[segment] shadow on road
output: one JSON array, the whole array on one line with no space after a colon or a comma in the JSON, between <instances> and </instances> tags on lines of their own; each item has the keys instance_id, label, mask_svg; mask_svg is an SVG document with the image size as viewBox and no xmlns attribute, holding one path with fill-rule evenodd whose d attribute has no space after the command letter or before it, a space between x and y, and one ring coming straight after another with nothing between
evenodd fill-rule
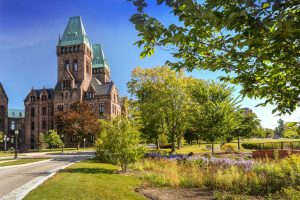
<instances>
[{"instance_id":1,"label":"shadow on road","mask_svg":"<svg viewBox=\"0 0 300 200\"><path fill-rule=\"evenodd\" d=\"M111 174L115 173L116 170L111 169L97 168L78 168L72 169L73 168L69 169L64 169L60 171L63 172L70 173L74 173L91 174Z\"/></svg>"}]
</instances>

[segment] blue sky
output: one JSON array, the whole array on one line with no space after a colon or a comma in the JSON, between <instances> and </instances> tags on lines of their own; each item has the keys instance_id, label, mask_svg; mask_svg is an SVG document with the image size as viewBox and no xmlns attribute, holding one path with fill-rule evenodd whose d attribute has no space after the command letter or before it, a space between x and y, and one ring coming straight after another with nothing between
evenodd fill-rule
<instances>
[{"instance_id":1,"label":"blue sky","mask_svg":"<svg viewBox=\"0 0 300 200\"><path fill-rule=\"evenodd\" d=\"M139 58L139 49L132 44L138 40L137 33L129 20L131 14L135 12L135 8L126 0L12 0L0 0L0 80L3 84L9 97L9 108L24 108L23 101L25 97L32 88L54 87L57 76L57 69L56 46L59 34L62 34L70 16L82 16L83 22L91 43L102 43L107 58L110 65L112 78L118 87L121 95L128 95L126 84L130 79L130 73L133 68L138 66L145 67L150 67L163 65L167 59L172 59L168 52L158 49L153 57L142 59ZM274 128L278 119L271 114L272 106L262 107L255 108L259 101L246 98L242 103L243 106L251 108L258 116L261 120L264 127ZM158 7L150 5L147 11L165 23L175 22L168 9L162 6ZM204 71L194 71L191 75L204 79L216 79L221 74ZM299 109L291 116L283 116L284 121L300 121L300 111Z\"/></svg>"}]
</instances>

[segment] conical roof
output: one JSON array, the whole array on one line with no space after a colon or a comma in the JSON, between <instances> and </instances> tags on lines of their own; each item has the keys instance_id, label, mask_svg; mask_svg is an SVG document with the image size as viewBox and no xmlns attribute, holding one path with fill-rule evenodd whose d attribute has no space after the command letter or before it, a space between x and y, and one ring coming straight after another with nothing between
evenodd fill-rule
<instances>
[{"instance_id":1,"label":"conical roof","mask_svg":"<svg viewBox=\"0 0 300 200\"><path fill-rule=\"evenodd\" d=\"M84 27L80 16L72 16L74 17L70 17L70 19L64 32L61 38L58 42L58 46L62 46L75 45L84 43L88 45L91 49L91 46Z\"/></svg>"},{"instance_id":2,"label":"conical roof","mask_svg":"<svg viewBox=\"0 0 300 200\"><path fill-rule=\"evenodd\" d=\"M105 57L102 46L99 44L94 44L92 45L93 53L93 68L96 68L107 67L109 70L109 66Z\"/></svg>"}]
</instances>

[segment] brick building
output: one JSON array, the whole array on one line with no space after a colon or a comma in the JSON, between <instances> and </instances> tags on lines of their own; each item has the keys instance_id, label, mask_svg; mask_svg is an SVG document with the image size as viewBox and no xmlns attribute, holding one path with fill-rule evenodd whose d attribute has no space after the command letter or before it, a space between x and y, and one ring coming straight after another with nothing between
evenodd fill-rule
<instances>
[{"instance_id":1,"label":"brick building","mask_svg":"<svg viewBox=\"0 0 300 200\"><path fill-rule=\"evenodd\" d=\"M56 48L57 60L57 82L54 88L32 89L24 100L25 106L25 130L24 143L26 149L34 149L38 148L39 134L52 129L56 129L55 117L59 112L69 110L71 105L78 101L85 101L90 105L99 118L104 118L107 116L115 116L121 114L121 109L118 91L114 83L110 78L110 68L103 52L101 44L91 44L84 28L81 17L71 17L62 36L59 40ZM71 136L64 136L65 147L69 147L73 146L72 140ZM85 141L92 143L94 137L92 136Z\"/></svg>"},{"instance_id":2,"label":"brick building","mask_svg":"<svg viewBox=\"0 0 300 200\"><path fill-rule=\"evenodd\" d=\"M11 147L15 147L15 130L12 130L12 126L14 129L18 130L19 134L18 140L19 148L21 147L24 140L24 119L25 115L24 110L16 109L8 109L8 98L3 86L0 81L0 131L3 132L6 137L6 150L7 150ZM5 147L4 143L0 143L0 149L5 149Z\"/></svg>"}]
</instances>

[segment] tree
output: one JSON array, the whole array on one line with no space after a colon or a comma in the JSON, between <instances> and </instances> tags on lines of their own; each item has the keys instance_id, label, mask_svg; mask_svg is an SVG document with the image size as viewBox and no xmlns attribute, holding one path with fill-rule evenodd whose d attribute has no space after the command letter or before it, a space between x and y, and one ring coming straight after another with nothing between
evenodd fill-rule
<instances>
[{"instance_id":1,"label":"tree","mask_svg":"<svg viewBox=\"0 0 300 200\"><path fill-rule=\"evenodd\" d=\"M57 131L53 130L49 130L48 132L44 133L42 139L43 137L43 142L48 145L49 149L50 147L50 151L51 151L53 147L57 146L61 147L63 144L63 143L60 137L57 133Z\"/></svg>"},{"instance_id":2,"label":"tree","mask_svg":"<svg viewBox=\"0 0 300 200\"><path fill-rule=\"evenodd\" d=\"M158 142L161 135L167 134L172 144L172 148L171 152L174 152L176 147L176 141L178 149L180 146L180 142L187 127L190 101L187 92L187 86L188 80L184 75L182 71L177 72L173 71L168 67L158 67L150 69L135 68L132 73L132 78L128 85L129 91L136 99L136 106L143 125L143 133L150 134L148 139L154 139L157 146L159 146Z\"/></svg>"},{"instance_id":3,"label":"tree","mask_svg":"<svg viewBox=\"0 0 300 200\"><path fill-rule=\"evenodd\" d=\"M268 103L277 104L273 112L292 113L300 103L300 81L299 77L300 71L300 41L300 23L299 0L268 0L264 1L246 0L235 1L213 0L196 1L192 0L157 0L158 5L164 4L172 10L171 12L179 23L165 25L160 21L144 12L147 2L146 0L130 0L137 8L137 13L133 14L130 20L134 23L140 39L135 44L142 48L141 57L152 56L156 47L168 48L174 57L179 59L166 63L176 69L185 68L189 70L198 69L204 69L213 71L220 70L228 74L220 79L242 85L241 95L245 96L262 98L266 99L262 106Z\"/></svg>"},{"instance_id":4,"label":"tree","mask_svg":"<svg viewBox=\"0 0 300 200\"><path fill-rule=\"evenodd\" d=\"M193 101L198 103L193 105L194 111L193 113L194 127L197 127L201 138L207 142L211 143L212 147L212 154L214 154L214 145L216 142L226 138L228 136L235 130L238 125L238 117L239 117L236 106L236 102L232 99L232 95L233 89L228 87L224 84L217 83L213 82L209 82L205 83L199 84L194 87L192 92L193 96Z\"/></svg>"},{"instance_id":5,"label":"tree","mask_svg":"<svg viewBox=\"0 0 300 200\"><path fill-rule=\"evenodd\" d=\"M278 125L275 129L274 134L275 132L275 138L279 138L283 136L282 135L284 131L284 121L281 119L278 120Z\"/></svg>"},{"instance_id":6,"label":"tree","mask_svg":"<svg viewBox=\"0 0 300 200\"><path fill-rule=\"evenodd\" d=\"M284 124L284 126L283 137L288 138L299 138L300 136L300 134L298 124L300 123L296 122L288 122Z\"/></svg>"},{"instance_id":7,"label":"tree","mask_svg":"<svg viewBox=\"0 0 300 200\"><path fill-rule=\"evenodd\" d=\"M1 130L0 132L0 142L1 144L4 140L4 134Z\"/></svg>"},{"instance_id":8,"label":"tree","mask_svg":"<svg viewBox=\"0 0 300 200\"><path fill-rule=\"evenodd\" d=\"M139 126L135 124L133 120L123 117L119 117L113 119L109 121L102 120L100 121L102 129L98 138L96 142L96 154L100 160L114 164L117 164L121 166L123 172L126 172L128 164L132 163L139 159L143 154L143 147L139 146L140 142L140 137Z\"/></svg>"},{"instance_id":9,"label":"tree","mask_svg":"<svg viewBox=\"0 0 300 200\"><path fill-rule=\"evenodd\" d=\"M254 136L257 132L260 126L260 121L256 115L256 114L251 111L247 111L243 109L240 112L240 116L239 123L238 127L233 131L233 136L238 138L238 150L240 150L240 138L243 137L250 138L248 137Z\"/></svg>"},{"instance_id":10,"label":"tree","mask_svg":"<svg viewBox=\"0 0 300 200\"><path fill-rule=\"evenodd\" d=\"M90 135L96 135L99 131L99 126L98 119L96 115L88 104L84 102L77 102L73 104L72 105L69 111L62 112L57 115L56 117L56 121L58 129L60 134L66 134L73 137L74 138L74 142L76 145L78 150L82 139Z\"/></svg>"}]
</instances>

